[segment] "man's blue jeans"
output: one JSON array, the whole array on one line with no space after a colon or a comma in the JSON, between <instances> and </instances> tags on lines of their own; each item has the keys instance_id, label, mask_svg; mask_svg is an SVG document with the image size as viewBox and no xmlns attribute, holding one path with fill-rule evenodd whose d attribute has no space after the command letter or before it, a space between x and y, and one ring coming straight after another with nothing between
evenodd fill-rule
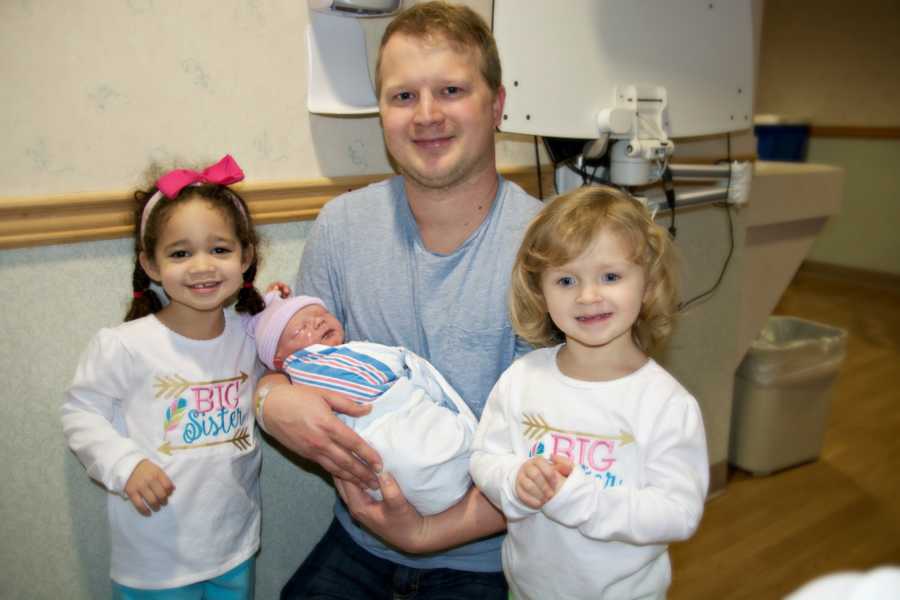
<instances>
[{"instance_id":1,"label":"man's blue jeans","mask_svg":"<svg viewBox=\"0 0 900 600\"><path fill-rule=\"evenodd\" d=\"M358 546L349 536L337 520L333 520L328 530L311 553L286 584L281 594L281 600L318 599L363 600L461 600L508 600L508 589L502 572L487 573L440 569L416 569L396 564L373 555Z\"/></svg>"}]
</instances>

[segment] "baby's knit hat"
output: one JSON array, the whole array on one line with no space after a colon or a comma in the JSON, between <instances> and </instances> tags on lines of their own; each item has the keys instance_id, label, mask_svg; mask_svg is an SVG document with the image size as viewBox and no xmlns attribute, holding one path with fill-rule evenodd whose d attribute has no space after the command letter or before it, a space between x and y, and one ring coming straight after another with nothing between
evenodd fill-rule
<instances>
[{"instance_id":1,"label":"baby's knit hat","mask_svg":"<svg viewBox=\"0 0 900 600\"><path fill-rule=\"evenodd\" d=\"M253 317L250 328L256 340L257 349L260 360L270 369L274 369L274 358L280 337L287 323L296 312L307 306L317 304L325 307L323 301L317 297L307 296L296 296L282 299L278 291L272 291L265 295L265 309Z\"/></svg>"}]
</instances>

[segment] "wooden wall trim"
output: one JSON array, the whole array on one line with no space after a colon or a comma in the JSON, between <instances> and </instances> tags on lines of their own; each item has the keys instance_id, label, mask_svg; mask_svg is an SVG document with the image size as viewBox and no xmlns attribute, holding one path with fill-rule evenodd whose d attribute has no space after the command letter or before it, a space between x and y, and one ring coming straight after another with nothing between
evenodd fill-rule
<instances>
[{"instance_id":1,"label":"wooden wall trim","mask_svg":"<svg viewBox=\"0 0 900 600\"><path fill-rule=\"evenodd\" d=\"M810 137L850 138L877 139L900 139L900 127L883 127L849 126L812 125L810 128Z\"/></svg>"},{"instance_id":2,"label":"wooden wall trim","mask_svg":"<svg viewBox=\"0 0 900 600\"><path fill-rule=\"evenodd\" d=\"M866 287L900 292L900 274L896 273L877 271L817 261L804 260L799 269L797 275L815 277L822 279L831 279Z\"/></svg>"},{"instance_id":3,"label":"wooden wall trim","mask_svg":"<svg viewBox=\"0 0 900 600\"><path fill-rule=\"evenodd\" d=\"M130 236L133 231L132 212L133 208L131 192L118 191L114 192L80 193L42 197L10 198L0 199L0 249L89 241ZM326 179L246 183L236 186L246 201L257 224L261 224L314 219L323 205L332 198L340 194L386 178L389 174L330 178ZM503 176L521 186L534 196L538 196L538 177L534 167L513 167L500 169ZM552 195L553 170L551 165L543 165L543 190L545 198Z\"/></svg>"}]
</instances>

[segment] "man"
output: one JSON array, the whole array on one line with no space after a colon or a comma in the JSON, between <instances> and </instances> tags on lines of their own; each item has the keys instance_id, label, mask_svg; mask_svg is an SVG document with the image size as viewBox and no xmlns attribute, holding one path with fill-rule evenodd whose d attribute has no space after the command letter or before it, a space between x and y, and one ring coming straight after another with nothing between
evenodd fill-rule
<instances>
[{"instance_id":1,"label":"man","mask_svg":"<svg viewBox=\"0 0 900 600\"><path fill-rule=\"evenodd\" d=\"M348 338L406 347L431 361L479 416L494 383L520 350L508 319L506 301L510 270L524 229L541 204L497 175L493 134L500 121L505 97L495 41L483 20L466 7L434 2L415 5L397 16L384 33L377 65L376 85L386 146L402 175L338 197L323 208L305 248L296 291L321 297L343 324ZM264 397L262 415L267 430L290 449L320 464L334 476L336 487L345 504L336 503L336 521L282 591L282 598L379 598L416 592L416 598L442 597L507 599L500 561L502 516L474 486L454 508L423 519L407 502L389 474L380 473L379 455L332 414L332 409L356 416L364 410L343 397L288 384L282 375L271 374L260 383L259 394ZM360 489L380 487L385 501L376 502Z\"/></svg>"}]
</instances>

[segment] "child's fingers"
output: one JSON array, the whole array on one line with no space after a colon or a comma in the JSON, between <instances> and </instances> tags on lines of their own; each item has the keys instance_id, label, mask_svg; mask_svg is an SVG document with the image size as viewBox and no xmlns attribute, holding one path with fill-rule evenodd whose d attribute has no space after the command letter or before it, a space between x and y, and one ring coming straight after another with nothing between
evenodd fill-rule
<instances>
[{"instance_id":1,"label":"child's fingers","mask_svg":"<svg viewBox=\"0 0 900 600\"><path fill-rule=\"evenodd\" d=\"M554 495L554 481L555 471L548 461L541 457L536 457L523 464L517 478L517 493L524 503L532 508L538 508Z\"/></svg>"},{"instance_id":2,"label":"child's fingers","mask_svg":"<svg viewBox=\"0 0 900 600\"><path fill-rule=\"evenodd\" d=\"M523 489L529 494L537 499L546 500L552 493L552 487L542 476L538 475L528 478L523 484Z\"/></svg>"},{"instance_id":3,"label":"child's fingers","mask_svg":"<svg viewBox=\"0 0 900 600\"><path fill-rule=\"evenodd\" d=\"M574 466L573 462L564 456L559 454L555 454L551 456L552 467L563 477L568 477L571 473Z\"/></svg>"},{"instance_id":4,"label":"child's fingers","mask_svg":"<svg viewBox=\"0 0 900 600\"><path fill-rule=\"evenodd\" d=\"M164 490L166 496L170 495L174 492L175 488L174 484L164 471L160 469L157 477L160 484Z\"/></svg>"},{"instance_id":5,"label":"child's fingers","mask_svg":"<svg viewBox=\"0 0 900 600\"><path fill-rule=\"evenodd\" d=\"M144 502L140 494L136 492L130 492L128 496L135 509L141 514L148 517L151 515L151 512Z\"/></svg>"},{"instance_id":6,"label":"child's fingers","mask_svg":"<svg viewBox=\"0 0 900 600\"><path fill-rule=\"evenodd\" d=\"M124 492L138 512L145 516L149 516L166 504L166 500L174 490L174 485L170 479L160 467L147 459L143 459L135 467L126 483Z\"/></svg>"},{"instance_id":7,"label":"child's fingers","mask_svg":"<svg viewBox=\"0 0 900 600\"><path fill-rule=\"evenodd\" d=\"M144 516L151 516L153 512L158 511L160 507L159 503L154 493L146 485L139 488L129 496L136 509Z\"/></svg>"},{"instance_id":8,"label":"child's fingers","mask_svg":"<svg viewBox=\"0 0 900 600\"><path fill-rule=\"evenodd\" d=\"M523 476L523 473L520 473L516 480L515 491L516 495L519 499L521 501L528 506L534 508L532 505L534 501L533 490L533 485L528 478Z\"/></svg>"},{"instance_id":9,"label":"child's fingers","mask_svg":"<svg viewBox=\"0 0 900 600\"><path fill-rule=\"evenodd\" d=\"M166 486L163 481L154 479L148 482L149 492L156 498L159 505L164 507L167 503L167 497L171 494L171 490Z\"/></svg>"},{"instance_id":10,"label":"child's fingers","mask_svg":"<svg viewBox=\"0 0 900 600\"><path fill-rule=\"evenodd\" d=\"M531 508L536 509L540 508L544 502L544 497L540 490L531 480L523 479L517 487L517 495L522 503Z\"/></svg>"},{"instance_id":11,"label":"child's fingers","mask_svg":"<svg viewBox=\"0 0 900 600\"><path fill-rule=\"evenodd\" d=\"M276 281L269 284L266 289L266 293L274 291L278 291L280 296L283 298L287 298L292 295L292 291L289 285L280 281Z\"/></svg>"},{"instance_id":12,"label":"child's fingers","mask_svg":"<svg viewBox=\"0 0 900 600\"><path fill-rule=\"evenodd\" d=\"M520 501L524 504L529 508L534 509L540 509L544 503L542 499L540 499L525 495L527 496L520 496Z\"/></svg>"},{"instance_id":13,"label":"child's fingers","mask_svg":"<svg viewBox=\"0 0 900 600\"><path fill-rule=\"evenodd\" d=\"M164 498L159 497L153 488L153 481L147 483L144 487L139 490L144 503L154 512L158 512L164 503Z\"/></svg>"},{"instance_id":14,"label":"child's fingers","mask_svg":"<svg viewBox=\"0 0 900 600\"><path fill-rule=\"evenodd\" d=\"M548 461L542 457L532 463L535 470L533 478L540 486L543 493L548 497L552 495L557 477L557 472L553 465Z\"/></svg>"}]
</instances>

